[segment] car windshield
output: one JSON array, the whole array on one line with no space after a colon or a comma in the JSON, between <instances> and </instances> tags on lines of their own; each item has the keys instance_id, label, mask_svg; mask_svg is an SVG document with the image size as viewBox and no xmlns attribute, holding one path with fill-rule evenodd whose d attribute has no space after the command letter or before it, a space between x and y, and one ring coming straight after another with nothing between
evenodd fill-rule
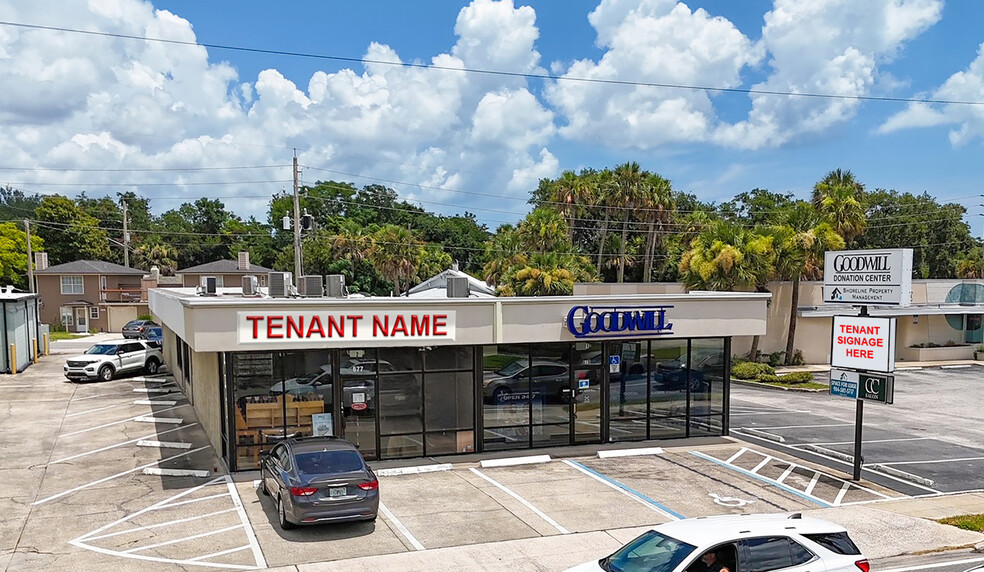
<instances>
[{"instance_id":1,"label":"car windshield","mask_svg":"<svg viewBox=\"0 0 984 572\"><path fill-rule=\"evenodd\" d=\"M114 345L104 344L98 344L93 346L86 350L85 354L92 355L112 355L116 353L118 346Z\"/></svg>"},{"instance_id":2,"label":"car windshield","mask_svg":"<svg viewBox=\"0 0 984 572\"><path fill-rule=\"evenodd\" d=\"M504 376L509 376L513 375L521 370L525 368L521 361L516 361L507 365L501 369L496 372L496 374Z\"/></svg>"},{"instance_id":3,"label":"car windshield","mask_svg":"<svg viewBox=\"0 0 984 572\"><path fill-rule=\"evenodd\" d=\"M602 559L599 563L603 569L609 572L669 572L673 570L689 555L694 551L695 547L652 530L643 534L607 558Z\"/></svg>"},{"instance_id":4,"label":"car windshield","mask_svg":"<svg viewBox=\"0 0 984 572\"><path fill-rule=\"evenodd\" d=\"M350 450L338 450L334 451L325 451L298 453L295 457L299 474L312 475L354 472L362 470L364 466L361 456L358 452Z\"/></svg>"}]
</instances>

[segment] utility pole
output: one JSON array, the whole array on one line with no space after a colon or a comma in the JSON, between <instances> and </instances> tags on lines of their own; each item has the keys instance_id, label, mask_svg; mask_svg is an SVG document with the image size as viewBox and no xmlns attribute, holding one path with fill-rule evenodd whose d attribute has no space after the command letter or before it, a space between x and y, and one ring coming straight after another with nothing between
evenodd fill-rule
<instances>
[{"instance_id":1,"label":"utility pole","mask_svg":"<svg viewBox=\"0 0 984 572\"><path fill-rule=\"evenodd\" d=\"M129 244L128 221L128 217L127 204L125 198L121 199L123 215L123 236L124 258L124 266L129 267Z\"/></svg>"},{"instance_id":2,"label":"utility pole","mask_svg":"<svg viewBox=\"0 0 984 572\"><path fill-rule=\"evenodd\" d=\"M29 286L29 292L34 293L35 291L33 263L33 254L31 240L30 220L26 219L24 221L25 228L28 264L27 270Z\"/></svg>"},{"instance_id":3,"label":"utility pole","mask_svg":"<svg viewBox=\"0 0 984 572\"><path fill-rule=\"evenodd\" d=\"M299 192L299 175L297 154L295 147L293 159L293 208L294 212L293 223L294 251L294 266L295 270L294 274L295 286L299 286L301 278L302 266L301 255L302 257L301 238L300 215Z\"/></svg>"}]
</instances>

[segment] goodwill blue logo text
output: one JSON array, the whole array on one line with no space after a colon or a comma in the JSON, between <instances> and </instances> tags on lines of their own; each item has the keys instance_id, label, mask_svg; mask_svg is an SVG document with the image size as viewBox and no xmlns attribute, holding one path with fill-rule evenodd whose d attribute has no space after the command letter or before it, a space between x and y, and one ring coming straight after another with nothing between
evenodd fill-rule
<instances>
[{"instance_id":1,"label":"goodwill blue logo text","mask_svg":"<svg viewBox=\"0 0 984 572\"><path fill-rule=\"evenodd\" d=\"M567 318L567 328L576 337L580 338L599 335L671 334L673 324L667 321L666 312L671 306L620 307L610 306L576 306L570 309ZM581 313L581 319L577 320L577 313Z\"/></svg>"}]
</instances>

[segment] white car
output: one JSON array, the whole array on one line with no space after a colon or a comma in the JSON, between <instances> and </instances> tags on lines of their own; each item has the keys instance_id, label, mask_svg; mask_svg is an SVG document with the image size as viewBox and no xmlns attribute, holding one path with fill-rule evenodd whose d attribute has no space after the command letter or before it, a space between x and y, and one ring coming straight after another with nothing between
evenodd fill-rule
<instances>
[{"instance_id":1,"label":"white car","mask_svg":"<svg viewBox=\"0 0 984 572\"><path fill-rule=\"evenodd\" d=\"M109 382L117 373L143 370L151 374L156 374L163 363L163 357L160 349L149 344L148 340L119 339L98 343L89 348L84 354L67 358L64 367L64 375L71 380L98 379Z\"/></svg>"},{"instance_id":2,"label":"white car","mask_svg":"<svg viewBox=\"0 0 984 572\"><path fill-rule=\"evenodd\" d=\"M869 564L843 527L820 519L805 518L797 514L735 515L687 519L658 525L630 542L609 556L570 568L567 572L603 571L608 572L696 572L719 571L725 568L731 572L758 571L806 572L810 571L869 572Z\"/></svg>"}]
</instances>

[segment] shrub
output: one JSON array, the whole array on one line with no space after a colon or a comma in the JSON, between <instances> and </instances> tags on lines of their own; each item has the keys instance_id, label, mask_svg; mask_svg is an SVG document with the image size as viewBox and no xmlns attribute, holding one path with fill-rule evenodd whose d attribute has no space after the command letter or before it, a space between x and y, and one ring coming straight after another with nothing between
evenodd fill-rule
<instances>
[{"instance_id":1,"label":"shrub","mask_svg":"<svg viewBox=\"0 0 984 572\"><path fill-rule=\"evenodd\" d=\"M774 374L767 373L763 373L758 377L757 381L765 383L773 383L777 382L782 381L782 378Z\"/></svg>"},{"instance_id":2,"label":"shrub","mask_svg":"<svg viewBox=\"0 0 984 572\"><path fill-rule=\"evenodd\" d=\"M805 364L805 359L801 350L795 350L793 355L791 359L791 365L797 366Z\"/></svg>"},{"instance_id":3,"label":"shrub","mask_svg":"<svg viewBox=\"0 0 984 572\"><path fill-rule=\"evenodd\" d=\"M779 351L768 354L768 365L773 367L778 366L782 364L783 358L785 351Z\"/></svg>"},{"instance_id":4,"label":"shrub","mask_svg":"<svg viewBox=\"0 0 984 572\"><path fill-rule=\"evenodd\" d=\"M951 340L949 340L943 345L946 347L954 347L958 345L955 341Z\"/></svg>"},{"instance_id":5,"label":"shrub","mask_svg":"<svg viewBox=\"0 0 984 572\"><path fill-rule=\"evenodd\" d=\"M812 373L804 371L794 372L781 376L779 380L786 383L794 384L805 383L814 381L814 377Z\"/></svg>"},{"instance_id":6,"label":"shrub","mask_svg":"<svg viewBox=\"0 0 984 572\"><path fill-rule=\"evenodd\" d=\"M771 365L753 362L741 362L733 365L731 371L731 376L738 379L751 380L757 379L764 374L775 374L774 369Z\"/></svg>"},{"instance_id":7,"label":"shrub","mask_svg":"<svg viewBox=\"0 0 984 572\"><path fill-rule=\"evenodd\" d=\"M147 314L145 315L140 315L136 318L139 320L151 320L153 319L152 315Z\"/></svg>"}]
</instances>

